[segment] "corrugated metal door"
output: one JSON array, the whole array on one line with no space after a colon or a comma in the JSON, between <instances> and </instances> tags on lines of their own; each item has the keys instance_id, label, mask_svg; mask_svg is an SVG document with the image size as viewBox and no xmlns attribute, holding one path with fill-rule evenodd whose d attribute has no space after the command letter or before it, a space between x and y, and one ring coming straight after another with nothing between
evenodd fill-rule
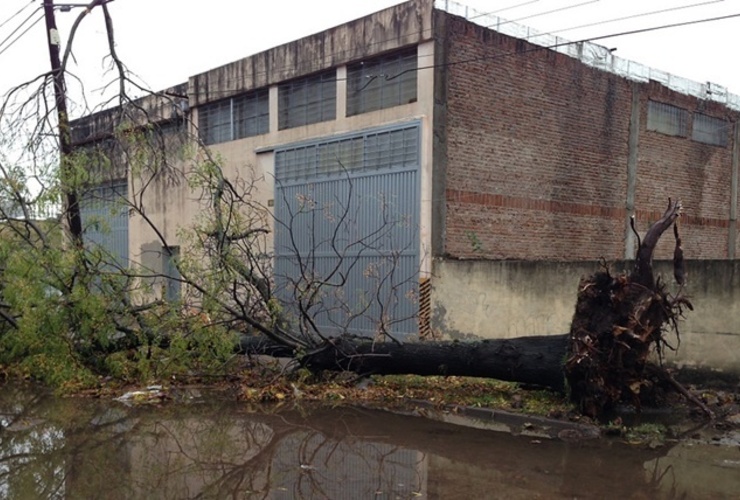
<instances>
[{"instance_id":1,"label":"corrugated metal door","mask_svg":"<svg viewBox=\"0 0 740 500\"><path fill-rule=\"evenodd\" d=\"M125 267L128 265L128 225L129 219L127 206L125 202L127 198L127 184L125 180L114 184L98 187L87 192L82 198L80 204L85 243L88 248L99 247L112 258L117 265Z\"/></svg>"},{"instance_id":2,"label":"corrugated metal door","mask_svg":"<svg viewBox=\"0 0 740 500\"><path fill-rule=\"evenodd\" d=\"M298 306L300 302L313 322L326 334L348 333L375 336L381 329L401 336L418 333L419 207L419 124L414 124L374 130L334 139L291 146L275 150L276 195L275 202L276 228L275 232L276 280L279 295L294 319L300 316Z\"/></svg>"}]
</instances>

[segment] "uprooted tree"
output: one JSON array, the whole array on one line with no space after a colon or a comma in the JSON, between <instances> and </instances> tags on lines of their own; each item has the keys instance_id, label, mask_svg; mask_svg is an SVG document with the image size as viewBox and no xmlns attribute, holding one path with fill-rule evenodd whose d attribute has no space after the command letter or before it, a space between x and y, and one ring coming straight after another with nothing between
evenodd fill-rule
<instances>
[{"instance_id":1,"label":"uprooted tree","mask_svg":"<svg viewBox=\"0 0 740 500\"><path fill-rule=\"evenodd\" d=\"M665 347L672 348L665 337L672 330L679 340L678 322L692 305L682 293L684 278L683 252L678 223L682 208L681 201L670 201L662 217L652 224L640 244L632 272L613 275L605 262L601 270L581 280L570 333L565 335L531 336L513 339L470 342L379 343L351 338L327 339L302 356L301 363L313 369L351 370L360 373L411 373L425 375L460 375L489 377L544 386L561 391L568 387L571 398L586 415L597 416L623 402L640 408L644 399L655 397L657 387L675 389L711 416L710 410L678 384L660 363ZM675 238L674 273L679 289L674 296L668 292L666 283L654 275L652 265L653 253L661 235L672 226ZM244 347L285 356L292 353L252 339L246 339Z\"/></svg>"},{"instance_id":2,"label":"uprooted tree","mask_svg":"<svg viewBox=\"0 0 740 500\"><path fill-rule=\"evenodd\" d=\"M355 232L361 212L342 151L336 152L335 173L345 178L346 191L321 201L308 194L280 201L290 209L279 219L254 196L260 179L228 174L221 160L202 145L194 123L187 123L187 116L165 117L162 110L182 109L177 93L148 94L144 99L130 99L128 89L144 90L130 76L114 50L113 23L105 1L95 0L86 12L98 8L103 12L117 99L115 108L106 110L104 134L73 153L55 154L69 129L55 120L56 98L51 91L57 73L51 72L11 90L0 108L5 152L0 155L1 190L0 267L0 364L54 384L93 383L100 374L132 379L183 373L222 373L234 353L264 353L288 357L312 371L339 370L368 374L412 373L490 377L570 391L572 397L586 414L597 415L620 401L635 404L656 384L665 383L681 388L650 356L663 351L666 335L690 304L680 291L673 297L653 274L652 256L659 237L673 225L676 241L676 277L682 283L682 253L677 223L682 204L673 202L640 242L633 272L613 276L607 267L581 282L570 334L472 342L403 342L394 334L397 324L414 320L413 315L399 317L395 310L401 301L413 301L416 276L398 276L400 255L414 240L399 240L397 227L409 228L408 218L382 199L374 200L375 225L362 234ZM148 231L176 273L146 262L125 263L89 237L106 222L87 217L80 234L70 233L69 214L100 201L107 210L122 211ZM201 215L174 238L151 213L152 192L162 188L188 190ZM274 251L269 242L270 227L281 226L289 264L281 273L274 268ZM361 300L352 302L343 295L347 284L360 275L366 290ZM126 195L101 188L123 175L129 187ZM352 335L356 323L372 324L371 338ZM161 285L181 289L180 299L167 301ZM307 251L296 244L309 227L312 242ZM61 208L61 217L41 218L49 208ZM329 256L333 264L319 269L317 255ZM59 71L66 72L73 32ZM80 236L85 245L69 244ZM173 139L171 124L180 124Z\"/></svg>"}]
</instances>

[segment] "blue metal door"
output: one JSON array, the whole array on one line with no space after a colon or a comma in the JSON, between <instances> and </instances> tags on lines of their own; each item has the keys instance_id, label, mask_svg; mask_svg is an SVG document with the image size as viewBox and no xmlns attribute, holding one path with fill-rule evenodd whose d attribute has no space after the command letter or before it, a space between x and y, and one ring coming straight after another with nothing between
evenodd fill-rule
<instances>
[{"instance_id":1,"label":"blue metal door","mask_svg":"<svg viewBox=\"0 0 740 500\"><path fill-rule=\"evenodd\" d=\"M114 265L124 267L128 267L128 225L129 219L127 203L127 184L125 180L109 185L97 187L85 193L80 202L81 215L84 232L84 239L86 247L92 249L100 249L106 256L106 260Z\"/></svg>"},{"instance_id":2,"label":"blue metal door","mask_svg":"<svg viewBox=\"0 0 740 500\"><path fill-rule=\"evenodd\" d=\"M276 194L275 203L275 272L278 291L285 308L296 322L310 329L314 325L322 334L333 335L347 333L370 336L385 332L401 336L418 333L419 203L419 123L372 130L347 136L286 147L275 151Z\"/></svg>"}]
</instances>

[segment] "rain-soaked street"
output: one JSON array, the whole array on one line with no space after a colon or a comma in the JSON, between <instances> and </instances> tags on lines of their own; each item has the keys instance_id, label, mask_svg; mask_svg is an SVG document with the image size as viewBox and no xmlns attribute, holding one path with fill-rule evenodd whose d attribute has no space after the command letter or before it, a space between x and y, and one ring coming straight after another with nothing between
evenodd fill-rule
<instances>
[{"instance_id":1,"label":"rain-soaked street","mask_svg":"<svg viewBox=\"0 0 740 500\"><path fill-rule=\"evenodd\" d=\"M190 402L174 401L159 405L129 405L116 401L52 397L32 388L0 387L0 498L135 499L247 498L292 499L428 499L637 498L736 498L740 489L740 447L734 442L721 444L718 440L689 439L656 447L630 446L617 439L564 440L497 432L415 417L353 407L256 408L222 398L203 398L197 390L181 396Z\"/></svg>"}]
</instances>

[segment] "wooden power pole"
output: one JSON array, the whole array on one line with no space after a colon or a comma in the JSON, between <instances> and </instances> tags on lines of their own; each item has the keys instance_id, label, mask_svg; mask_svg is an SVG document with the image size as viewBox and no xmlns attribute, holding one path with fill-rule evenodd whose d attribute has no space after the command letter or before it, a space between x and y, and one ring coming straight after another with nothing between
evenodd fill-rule
<instances>
[{"instance_id":1,"label":"wooden power pole","mask_svg":"<svg viewBox=\"0 0 740 500\"><path fill-rule=\"evenodd\" d=\"M60 37L56 25L53 0L44 0L43 4L46 26L48 44L58 121L59 148L60 154L60 176L64 199L64 210L66 221L73 243L76 247L81 248L83 243L82 236L82 224L79 203L76 186L70 184L71 171L70 158L73 149L72 144L71 132L67 110L65 77L60 58Z\"/></svg>"}]
</instances>

